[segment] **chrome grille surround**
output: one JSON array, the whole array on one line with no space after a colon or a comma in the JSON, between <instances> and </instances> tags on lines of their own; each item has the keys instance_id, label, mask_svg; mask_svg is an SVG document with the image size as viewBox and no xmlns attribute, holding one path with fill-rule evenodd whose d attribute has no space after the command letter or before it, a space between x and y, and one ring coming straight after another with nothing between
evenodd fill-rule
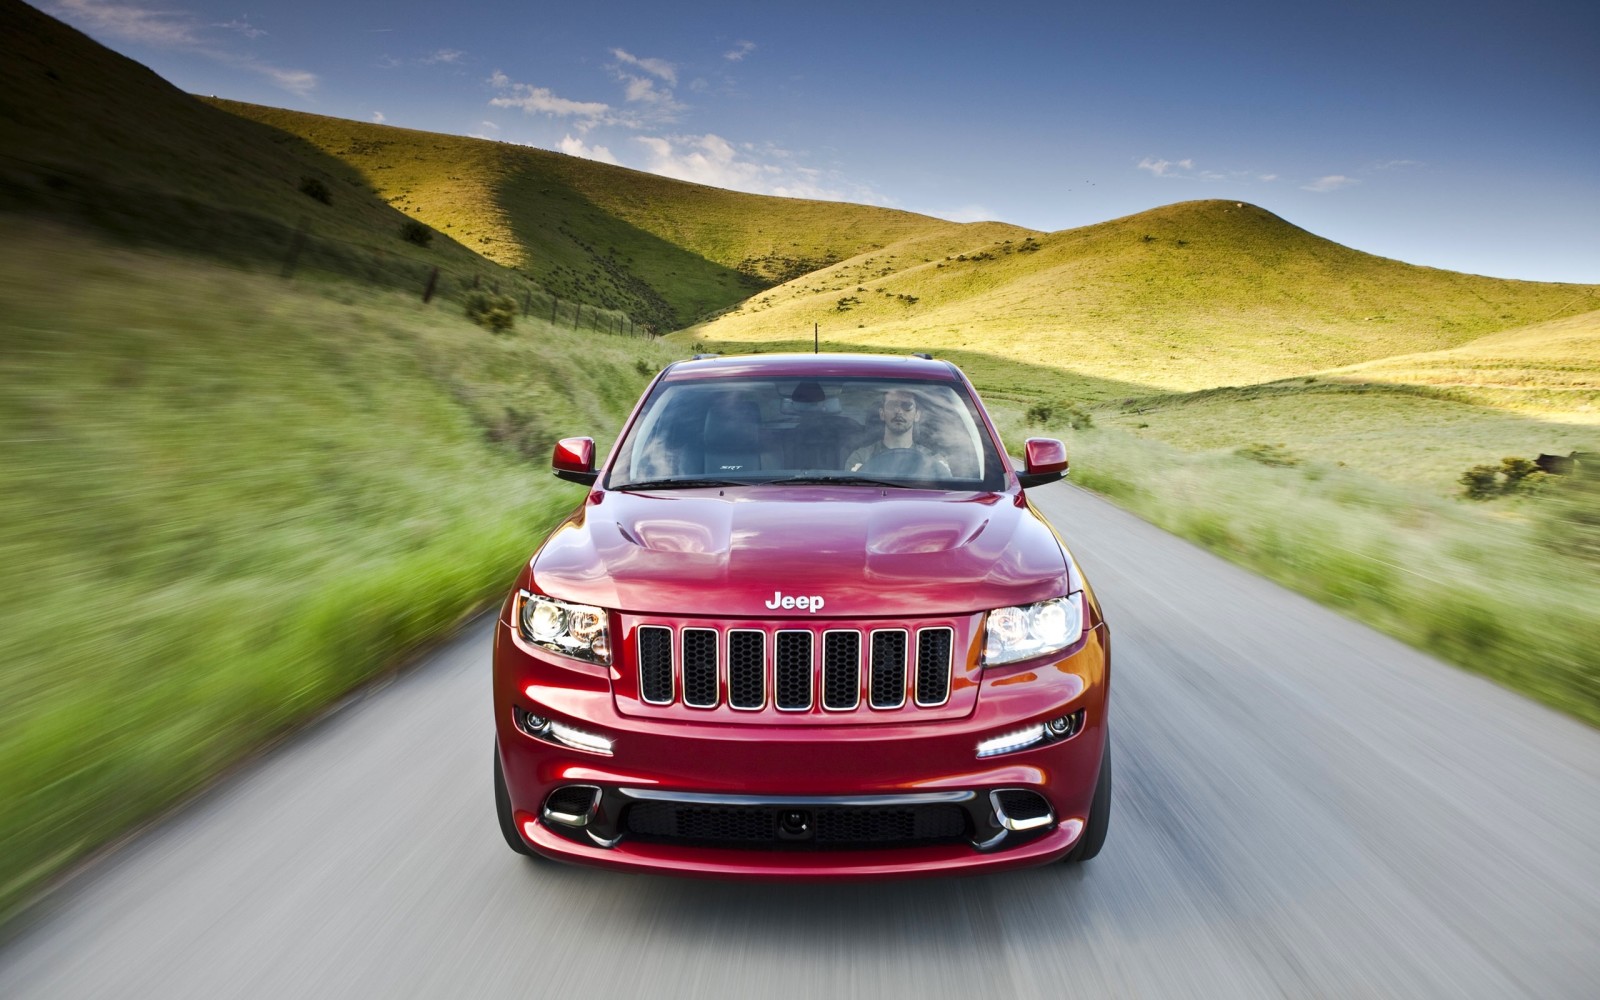
<instances>
[{"instance_id":1,"label":"chrome grille surround","mask_svg":"<svg viewBox=\"0 0 1600 1000\"><path fill-rule=\"evenodd\" d=\"M662 715L687 719L692 715L736 712L753 722L822 721L823 716L849 720L891 722L907 713L934 712L941 718L966 716L975 704L976 684L982 670L972 646L981 638L982 616L974 614L931 619L842 621L721 621L675 616L640 616L627 623L618 669L617 704L625 714Z\"/></svg>"}]
</instances>

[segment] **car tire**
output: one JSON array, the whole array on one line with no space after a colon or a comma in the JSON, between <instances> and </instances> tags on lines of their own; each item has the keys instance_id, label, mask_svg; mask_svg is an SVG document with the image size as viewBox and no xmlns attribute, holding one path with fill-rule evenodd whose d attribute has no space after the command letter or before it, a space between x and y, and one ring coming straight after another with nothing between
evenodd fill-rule
<instances>
[{"instance_id":1,"label":"car tire","mask_svg":"<svg viewBox=\"0 0 1600 1000\"><path fill-rule=\"evenodd\" d=\"M515 852L524 856L534 856L535 852L530 848L516 828L513 817L499 752L498 742L496 742L494 757L494 777L496 812L500 828L508 846Z\"/></svg>"},{"instance_id":2,"label":"car tire","mask_svg":"<svg viewBox=\"0 0 1600 1000\"><path fill-rule=\"evenodd\" d=\"M1087 824L1078 842L1064 858L1067 863L1078 863L1092 859L1099 853L1104 844L1108 832L1111 804L1112 777L1111 744L1107 733L1100 770Z\"/></svg>"}]
</instances>

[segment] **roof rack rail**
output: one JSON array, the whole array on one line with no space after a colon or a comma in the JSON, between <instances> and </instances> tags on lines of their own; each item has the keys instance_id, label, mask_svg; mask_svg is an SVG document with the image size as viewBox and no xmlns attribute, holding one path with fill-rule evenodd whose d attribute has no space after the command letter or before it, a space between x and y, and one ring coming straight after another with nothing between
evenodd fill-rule
<instances>
[{"instance_id":1,"label":"roof rack rail","mask_svg":"<svg viewBox=\"0 0 1600 1000\"><path fill-rule=\"evenodd\" d=\"M921 352L912 352L912 356L926 360L933 360L931 353Z\"/></svg>"},{"instance_id":2,"label":"roof rack rail","mask_svg":"<svg viewBox=\"0 0 1600 1000\"><path fill-rule=\"evenodd\" d=\"M689 360L702 360L706 359L717 358L721 356L719 353L697 353Z\"/></svg>"}]
</instances>

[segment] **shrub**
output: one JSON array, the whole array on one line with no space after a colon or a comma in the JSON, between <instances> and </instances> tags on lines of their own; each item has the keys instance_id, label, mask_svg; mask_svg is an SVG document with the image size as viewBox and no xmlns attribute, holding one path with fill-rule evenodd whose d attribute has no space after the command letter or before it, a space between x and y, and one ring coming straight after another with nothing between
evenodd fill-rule
<instances>
[{"instance_id":1,"label":"shrub","mask_svg":"<svg viewBox=\"0 0 1600 1000\"><path fill-rule=\"evenodd\" d=\"M473 290L468 293L464 301L466 316L477 324L497 333L509 332L515 324L517 305L512 296L481 290Z\"/></svg>"},{"instance_id":2,"label":"shrub","mask_svg":"<svg viewBox=\"0 0 1600 1000\"><path fill-rule=\"evenodd\" d=\"M644 359L640 358L635 360L634 367L636 372L641 376L647 378L654 374L655 369Z\"/></svg>"},{"instance_id":3,"label":"shrub","mask_svg":"<svg viewBox=\"0 0 1600 1000\"><path fill-rule=\"evenodd\" d=\"M422 247L428 246L431 242L433 234L431 229L419 221L412 219L403 223L400 229L400 235L406 241Z\"/></svg>"},{"instance_id":4,"label":"shrub","mask_svg":"<svg viewBox=\"0 0 1600 1000\"><path fill-rule=\"evenodd\" d=\"M300 179L298 190L305 195L325 204L331 204L331 192L325 183L316 177L304 176Z\"/></svg>"},{"instance_id":5,"label":"shrub","mask_svg":"<svg viewBox=\"0 0 1600 1000\"><path fill-rule=\"evenodd\" d=\"M1048 426L1053 420L1064 421L1072 430L1087 430L1094 426L1092 417L1088 411L1073 403L1065 401L1036 403L1026 411L1025 418L1026 422L1031 425Z\"/></svg>"},{"instance_id":6,"label":"shrub","mask_svg":"<svg viewBox=\"0 0 1600 1000\"><path fill-rule=\"evenodd\" d=\"M1458 478L1466 498L1479 501L1489 500L1499 496L1517 494L1532 494L1540 492L1547 486L1551 477L1540 469L1533 461L1512 456L1503 458L1499 467L1483 464L1472 466Z\"/></svg>"},{"instance_id":7,"label":"shrub","mask_svg":"<svg viewBox=\"0 0 1600 1000\"><path fill-rule=\"evenodd\" d=\"M1463 494L1466 498L1479 501L1489 500L1500 494L1497 469L1492 465L1481 464L1473 466L1464 472L1457 480L1463 487Z\"/></svg>"},{"instance_id":8,"label":"shrub","mask_svg":"<svg viewBox=\"0 0 1600 1000\"><path fill-rule=\"evenodd\" d=\"M1283 443L1272 444L1257 443L1237 448L1235 455L1272 467L1292 467L1301 464L1301 459L1288 450Z\"/></svg>"}]
</instances>

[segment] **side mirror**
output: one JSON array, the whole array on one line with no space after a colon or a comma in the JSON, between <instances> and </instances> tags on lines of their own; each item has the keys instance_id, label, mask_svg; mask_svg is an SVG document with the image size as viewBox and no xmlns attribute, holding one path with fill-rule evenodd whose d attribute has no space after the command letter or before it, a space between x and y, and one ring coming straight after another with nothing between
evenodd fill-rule
<instances>
[{"instance_id":1,"label":"side mirror","mask_svg":"<svg viewBox=\"0 0 1600 1000\"><path fill-rule=\"evenodd\" d=\"M1019 480L1025 488L1043 485L1062 479L1069 472L1069 463L1065 446L1060 440L1047 438L1030 438L1025 441L1024 457L1026 470L1017 472Z\"/></svg>"},{"instance_id":2,"label":"side mirror","mask_svg":"<svg viewBox=\"0 0 1600 1000\"><path fill-rule=\"evenodd\" d=\"M552 460L552 470L558 478L592 487L598 477L595 468L595 444L591 437L573 437L562 439L555 444Z\"/></svg>"}]
</instances>

